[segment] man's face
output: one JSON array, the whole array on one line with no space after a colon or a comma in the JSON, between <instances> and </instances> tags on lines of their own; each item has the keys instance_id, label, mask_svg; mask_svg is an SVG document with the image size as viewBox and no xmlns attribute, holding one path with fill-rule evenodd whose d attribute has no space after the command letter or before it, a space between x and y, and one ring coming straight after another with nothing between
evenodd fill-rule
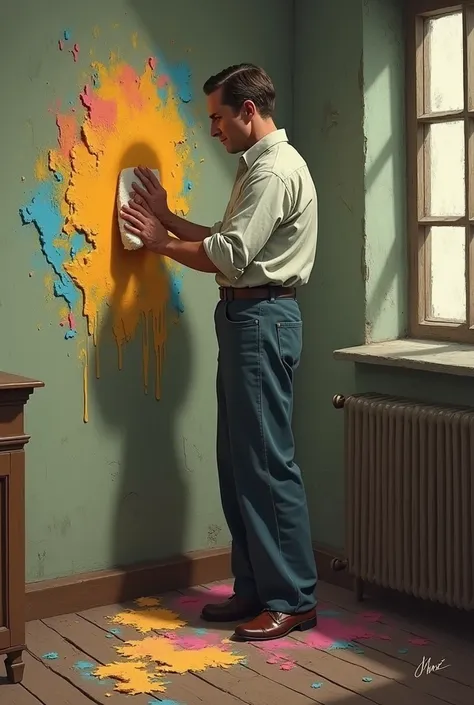
<instances>
[{"instance_id":1,"label":"man's face","mask_svg":"<svg viewBox=\"0 0 474 705\"><path fill-rule=\"evenodd\" d=\"M251 128L251 117L245 103L240 111L236 112L228 105L223 105L221 101L222 88L219 88L207 97L207 102L208 112L211 122L210 132L212 137L219 139L226 149L228 153L234 154L246 151Z\"/></svg>"}]
</instances>

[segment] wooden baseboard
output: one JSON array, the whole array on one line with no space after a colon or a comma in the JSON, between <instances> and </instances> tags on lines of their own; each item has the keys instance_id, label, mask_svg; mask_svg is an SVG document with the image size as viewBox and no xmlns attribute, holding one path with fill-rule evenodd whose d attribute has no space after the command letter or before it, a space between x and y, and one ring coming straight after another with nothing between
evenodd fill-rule
<instances>
[{"instance_id":1,"label":"wooden baseboard","mask_svg":"<svg viewBox=\"0 0 474 705\"><path fill-rule=\"evenodd\" d=\"M217 580L223 580L230 576L230 551L226 549L215 549L207 551L197 551L160 562L128 566L122 569L107 570L75 575L68 577L30 583L26 585L26 617L27 621L66 614L96 607L128 601L139 597L188 587Z\"/></svg>"},{"instance_id":2,"label":"wooden baseboard","mask_svg":"<svg viewBox=\"0 0 474 705\"><path fill-rule=\"evenodd\" d=\"M143 596L179 589L185 589L196 585L231 578L230 550L226 548L206 551L198 551L164 561L130 566L120 569L99 571L67 577L30 583L26 587L26 617L28 621L77 612L95 607L124 602ZM315 555L320 580L352 590L352 580L346 571L334 572L331 567L331 561L335 557L329 548L315 545Z\"/></svg>"}]
</instances>

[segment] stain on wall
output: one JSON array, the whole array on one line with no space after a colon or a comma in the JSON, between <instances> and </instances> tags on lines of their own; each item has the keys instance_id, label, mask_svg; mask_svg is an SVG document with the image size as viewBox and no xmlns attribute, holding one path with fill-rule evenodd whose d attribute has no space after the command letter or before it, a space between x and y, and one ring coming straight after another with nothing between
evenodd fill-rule
<instances>
[{"instance_id":1,"label":"stain on wall","mask_svg":"<svg viewBox=\"0 0 474 705\"><path fill-rule=\"evenodd\" d=\"M89 76L77 72L75 65L80 48L69 30L64 30L58 41L58 60L70 62L69 73L79 88L71 100L60 100L51 106L47 119L54 120L57 128L57 145L42 151L33 166L38 186L29 201L20 209L22 223L36 226L39 249L51 269L45 285L65 303L58 322L63 329L66 341L76 340L78 353L83 362L84 396L84 421L88 421L89 346L95 346L95 374L100 378L100 339L107 332L100 323L105 310L110 309L111 328L117 347L117 368L123 367L123 347L140 332L142 344L142 373L144 392L148 392L153 365L155 397L159 399L169 311L177 318L184 310L181 294L183 272L174 264L143 249L132 252L123 250L118 229L116 203L117 178L122 169L143 164L160 170L171 210L187 215L196 171L196 130L192 116L186 107L192 99L191 70L186 63L169 64L160 56L143 56L142 71L137 71L112 51L107 64L91 60ZM100 35L100 28L93 27L90 55L94 56L94 43ZM135 31L129 42L139 51L139 35Z\"/></svg>"}]
</instances>

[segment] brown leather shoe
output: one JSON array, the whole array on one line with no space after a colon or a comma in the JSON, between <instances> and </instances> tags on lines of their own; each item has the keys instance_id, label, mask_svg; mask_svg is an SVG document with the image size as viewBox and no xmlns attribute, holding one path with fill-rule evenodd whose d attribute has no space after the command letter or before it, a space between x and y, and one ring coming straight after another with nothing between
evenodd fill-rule
<instances>
[{"instance_id":1,"label":"brown leather shoe","mask_svg":"<svg viewBox=\"0 0 474 705\"><path fill-rule=\"evenodd\" d=\"M316 608L306 612L295 614L287 614L276 612L266 610L254 619L238 626L235 630L234 636L239 640L251 641L255 640L269 640L283 637L295 630L305 631L316 627L317 623L317 619Z\"/></svg>"},{"instance_id":2,"label":"brown leather shoe","mask_svg":"<svg viewBox=\"0 0 474 705\"><path fill-rule=\"evenodd\" d=\"M251 619L261 612L263 606L240 599L235 594L232 597L220 603L211 603L204 606L201 613L202 619L213 622L230 622Z\"/></svg>"}]
</instances>

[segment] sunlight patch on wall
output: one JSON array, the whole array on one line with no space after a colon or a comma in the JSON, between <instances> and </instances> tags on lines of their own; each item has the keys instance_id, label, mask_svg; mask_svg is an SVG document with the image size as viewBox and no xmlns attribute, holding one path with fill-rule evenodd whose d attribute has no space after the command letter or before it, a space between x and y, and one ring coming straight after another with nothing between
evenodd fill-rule
<instances>
[{"instance_id":1,"label":"sunlight patch on wall","mask_svg":"<svg viewBox=\"0 0 474 705\"><path fill-rule=\"evenodd\" d=\"M170 311L176 320L182 312L182 270L169 260L157 257L143 248L132 252L123 250L117 223L116 200L117 179L121 169L142 164L160 170L171 210L187 215L195 161L193 153L197 147L192 118L187 107L192 98L189 67L184 64L170 66L159 56L143 56L142 69L137 71L112 51L108 63L92 62L86 84L82 84L76 99L55 110L58 146L40 153L33 169L37 183L36 191L20 210L23 224L35 224L42 254L49 267L49 281L53 280L53 294L66 304L59 313L66 340L76 339L84 368L84 421L88 420L87 387L91 342L94 348L96 378L100 378L100 342L105 332L112 332L117 346L117 363L120 370L123 365L123 348L141 331L144 392L148 391L151 365L154 357L156 399L160 398L160 385ZM72 70L80 49L66 31L57 45L64 56L73 55ZM135 33L132 44L139 52L138 37ZM101 31L95 27L92 34L96 39Z\"/></svg>"}]
</instances>

